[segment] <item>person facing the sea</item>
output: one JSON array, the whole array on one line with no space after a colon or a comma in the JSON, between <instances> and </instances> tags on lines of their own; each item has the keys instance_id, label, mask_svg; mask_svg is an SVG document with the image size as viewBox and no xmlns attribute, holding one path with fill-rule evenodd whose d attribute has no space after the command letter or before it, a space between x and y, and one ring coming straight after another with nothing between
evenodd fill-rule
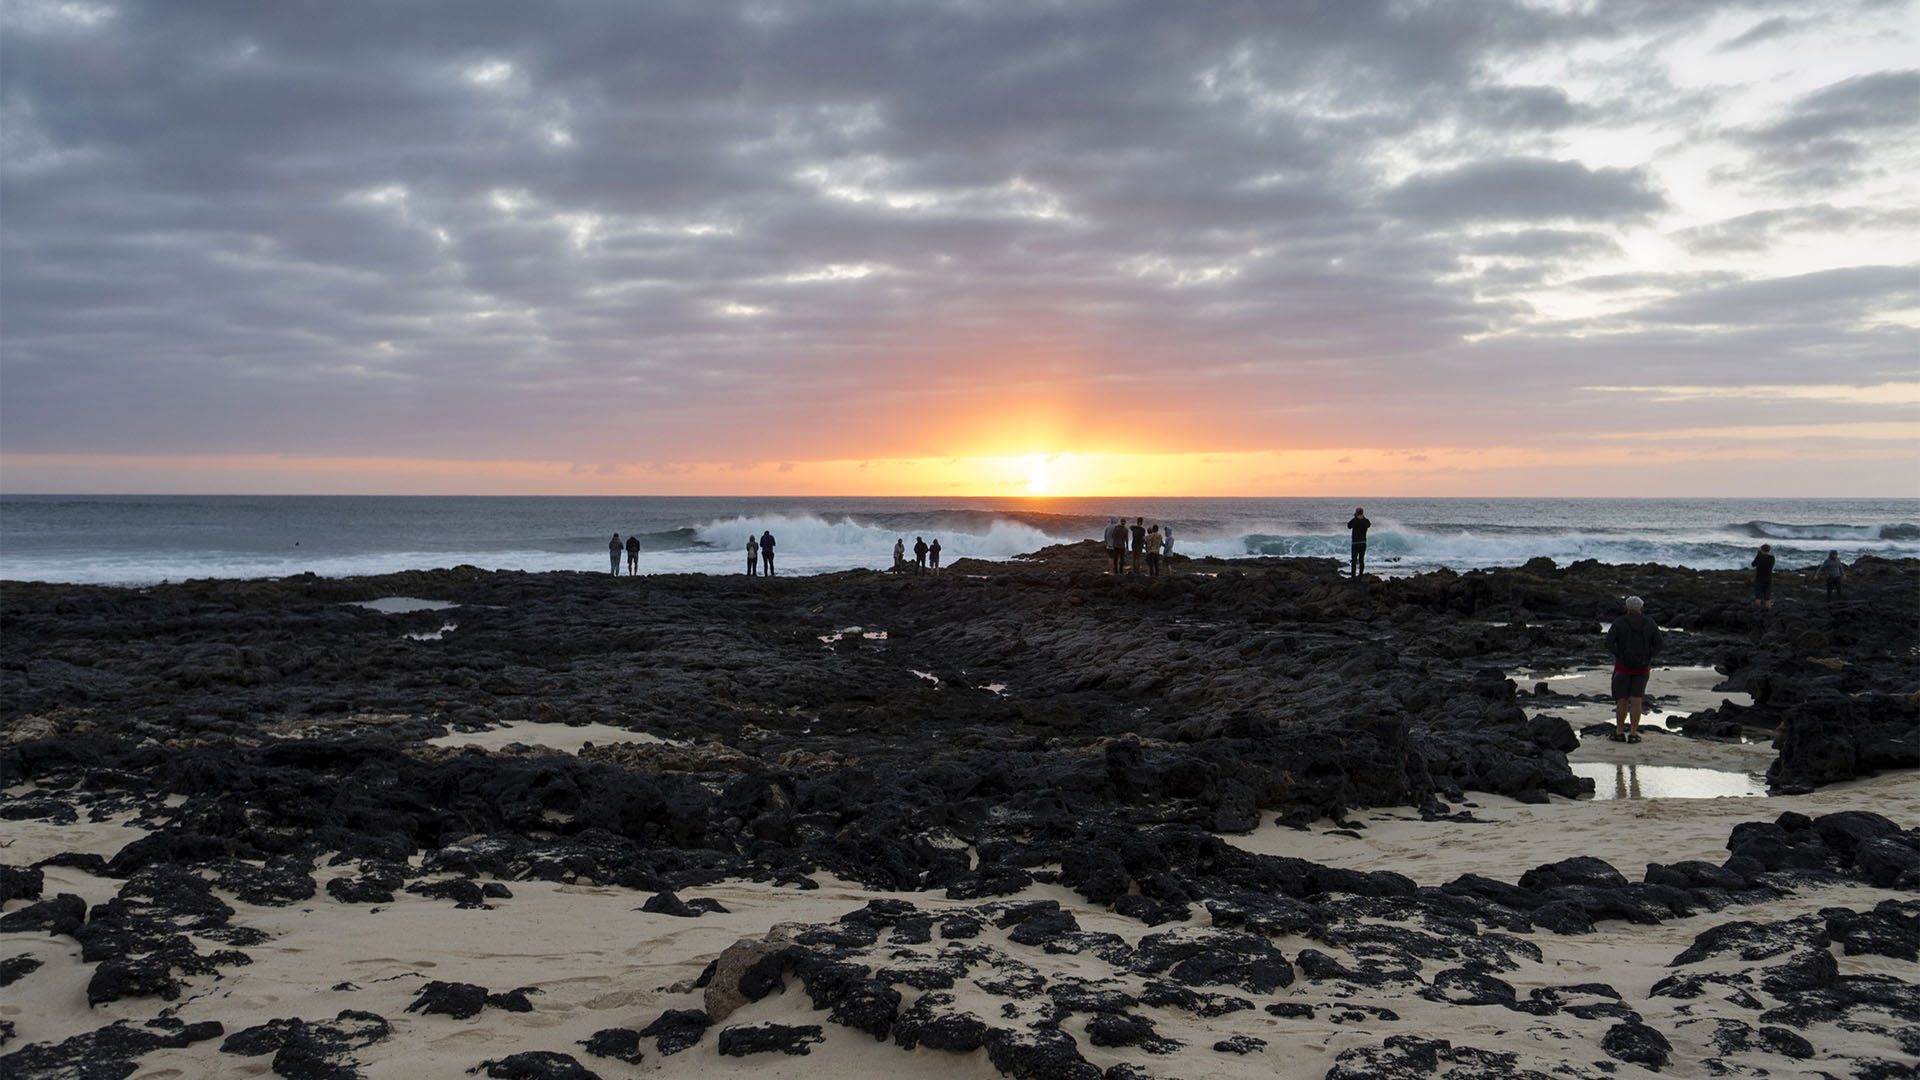
<instances>
[{"instance_id":1,"label":"person facing the sea","mask_svg":"<svg viewBox=\"0 0 1920 1080\"><path fill-rule=\"evenodd\" d=\"M1842 597L1842 583L1845 572L1845 565L1840 559L1837 550L1830 550L1826 559L1816 568L1815 577L1824 582L1826 599L1830 602Z\"/></svg>"},{"instance_id":2,"label":"person facing the sea","mask_svg":"<svg viewBox=\"0 0 1920 1080\"><path fill-rule=\"evenodd\" d=\"M913 550L915 555L915 572L919 573L925 571L928 546L923 537L917 536Z\"/></svg>"},{"instance_id":3,"label":"person facing the sea","mask_svg":"<svg viewBox=\"0 0 1920 1080\"><path fill-rule=\"evenodd\" d=\"M1616 705L1616 729L1609 737L1612 741L1638 743L1643 700L1653 661L1662 643L1662 635L1657 623L1643 612L1644 602L1639 596L1628 596L1624 602L1624 614L1609 627L1605 640L1614 661L1611 689Z\"/></svg>"},{"instance_id":4,"label":"person facing the sea","mask_svg":"<svg viewBox=\"0 0 1920 1080\"><path fill-rule=\"evenodd\" d=\"M1157 523L1148 529L1145 539L1147 563L1149 576L1158 576L1160 571L1162 536L1159 524Z\"/></svg>"},{"instance_id":5,"label":"person facing the sea","mask_svg":"<svg viewBox=\"0 0 1920 1080\"><path fill-rule=\"evenodd\" d=\"M620 563L623 547L619 534L615 531L609 544L610 560L610 573L618 575L620 568Z\"/></svg>"},{"instance_id":6,"label":"person facing the sea","mask_svg":"<svg viewBox=\"0 0 1920 1080\"><path fill-rule=\"evenodd\" d=\"M1754 591L1756 605L1764 610L1771 607L1771 576L1776 560L1772 553L1770 544L1762 544L1751 564L1755 570Z\"/></svg>"},{"instance_id":7,"label":"person facing the sea","mask_svg":"<svg viewBox=\"0 0 1920 1080\"><path fill-rule=\"evenodd\" d=\"M897 538L893 551L893 572L902 574L905 570L905 551L904 538Z\"/></svg>"},{"instance_id":8,"label":"person facing the sea","mask_svg":"<svg viewBox=\"0 0 1920 1080\"><path fill-rule=\"evenodd\" d=\"M629 576L637 576L638 557L640 550L640 543L636 535L630 533L625 544L627 559L627 569Z\"/></svg>"},{"instance_id":9,"label":"person facing the sea","mask_svg":"<svg viewBox=\"0 0 1920 1080\"><path fill-rule=\"evenodd\" d=\"M757 576L757 569L759 561L759 544L757 538L750 534L746 541L747 565L746 572L748 576Z\"/></svg>"},{"instance_id":10,"label":"person facing the sea","mask_svg":"<svg viewBox=\"0 0 1920 1080\"><path fill-rule=\"evenodd\" d=\"M1138 573L1141 569L1146 546L1145 539L1146 532L1143 517L1136 517L1136 521L1130 529L1132 555L1133 553L1131 572Z\"/></svg>"},{"instance_id":11,"label":"person facing the sea","mask_svg":"<svg viewBox=\"0 0 1920 1080\"><path fill-rule=\"evenodd\" d=\"M1351 564L1350 576L1356 578L1363 573L1367 543L1366 539L1370 521L1366 516L1363 507L1356 507L1354 514L1346 526L1352 534L1350 554Z\"/></svg>"},{"instance_id":12,"label":"person facing the sea","mask_svg":"<svg viewBox=\"0 0 1920 1080\"><path fill-rule=\"evenodd\" d=\"M1118 574L1124 571L1125 528L1119 517L1110 516L1108 525L1104 535L1104 541L1108 555L1110 573Z\"/></svg>"},{"instance_id":13,"label":"person facing the sea","mask_svg":"<svg viewBox=\"0 0 1920 1080\"><path fill-rule=\"evenodd\" d=\"M774 550L776 541L770 530L765 530L760 538L760 550L764 573L768 577L774 576L775 571Z\"/></svg>"},{"instance_id":14,"label":"person facing the sea","mask_svg":"<svg viewBox=\"0 0 1920 1080\"><path fill-rule=\"evenodd\" d=\"M929 567L936 573L940 568L941 543L936 536L929 545L928 552Z\"/></svg>"}]
</instances>

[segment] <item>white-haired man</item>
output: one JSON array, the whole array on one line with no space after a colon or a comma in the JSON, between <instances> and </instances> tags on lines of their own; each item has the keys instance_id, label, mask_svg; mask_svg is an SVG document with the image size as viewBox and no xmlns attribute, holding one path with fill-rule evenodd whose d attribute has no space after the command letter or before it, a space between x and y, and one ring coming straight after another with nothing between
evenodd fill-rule
<instances>
[{"instance_id":1,"label":"white-haired man","mask_svg":"<svg viewBox=\"0 0 1920 1080\"><path fill-rule=\"evenodd\" d=\"M1613 622L1606 635L1606 643L1614 661L1611 690L1616 704L1616 729L1610 737L1611 741L1637 743L1641 741L1639 730L1643 701L1653 661L1662 643L1662 634L1656 622L1644 613L1644 602L1639 596L1628 596L1624 602L1624 613Z\"/></svg>"}]
</instances>

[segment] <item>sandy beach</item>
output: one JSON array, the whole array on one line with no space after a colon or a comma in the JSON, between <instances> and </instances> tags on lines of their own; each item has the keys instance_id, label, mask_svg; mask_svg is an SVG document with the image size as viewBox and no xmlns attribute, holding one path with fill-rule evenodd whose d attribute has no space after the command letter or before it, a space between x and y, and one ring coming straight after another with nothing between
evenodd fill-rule
<instances>
[{"instance_id":1,"label":"sandy beach","mask_svg":"<svg viewBox=\"0 0 1920 1080\"><path fill-rule=\"evenodd\" d=\"M579 1048L599 1030L641 1027L668 1009L704 1007L704 996L688 985L735 940L764 938L777 927L826 925L881 898L905 901L936 916L980 908L922 893L879 893L825 877L811 890L726 881L697 890L727 911L682 919L636 911L649 894L607 885L514 881L511 896L472 910L406 893L373 907L336 903L325 897L269 908L217 892L236 912L230 923L264 932L269 941L248 950L252 963L198 980L179 1002L129 1001L87 1007L88 967L68 939L8 935L6 954L41 960L26 993L12 989L0 1011L21 1042L58 1042L118 1020L219 1020L229 1033L284 1017L326 1020L345 1008L388 1017L390 1036L351 1055L366 1078L458 1078L482 1061L538 1049L574 1054L601 1076L996 1076L985 1055L901 1048L824 1020L797 986L741 1007L723 1025L820 1025L822 1040L805 1055L721 1056L711 1036L676 1055L647 1054L638 1065L588 1058ZM1723 858L1731 826L1789 810L1810 815L1865 809L1902 821L1920 821L1920 776L1905 774L1855 781L1793 799L1676 799L1560 800L1533 806L1491 795L1474 800L1474 822L1428 821L1393 811L1358 811L1358 838L1324 820L1306 831L1274 826L1226 839L1238 848L1360 871L1390 869L1432 886L1471 872L1511 882L1536 865L1585 854L1632 873L1645 863ZM1426 1001L1418 983L1358 992L1303 982L1252 1002L1312 1005L1316 1020L1274 1017L1258 1007L1204 1020L1178 1009L1141 1008L1161 1038L1181 1044L1151 1059L1152 1076L1321 1078L1344 1049L1376 1045L1384 1035L1411 1033L1517 1057L1522 1069L1599 1063L1601 1024ZM1707 1058L1715 1020L1739 1011L1648 996L1676 954L1732 913L1703 913L1649 927L1610 921L1583 935L1528 934L1543 955L1503 977L1521 994L1544 987L1603 982L1655 1027ZM73 851L110 856L141 833L125 824L10 822L5 856L18 865ZM488 1008L468 1019L408 1014L406 1008L432 979L528 991L531 1013ZM1839 906L1862 910L1912 893L1849 884L1807 889L1738 911L1739 917L1764 924ZM1055 980L1082 980L1125 991L1140 986L1099 959L1016 945L989 928L978 942ZM136 1078L259 1076L263 1061L220 1052L218 1039L142 1057ZM1807 1033L1825 1051L1803 1061L1764 1057L1770 1075L1818 1077L1833 1071L1832 1052L1903 1059L1893 1040L1834 1029ZM1114 934L1135 946L1151 930L1054 886L1033 886L1001 901L1056 900L1087 931ZM48 868L46 892L77 894L92 904L112 899L120 883L71 868ZM1909 977L1911 965L1885 957L1838 955L1841 973ZM956 995L956 1007L991 1017L1013 1002L976 987ZM1264 1052L1218 1053L1213 1044L1238 1036L1266 1041ZM1088 1046L1086 1060L1104 1068L1139 1055ZM1324 1020L1363 1008L1385 1008L1400 1019ZM938 952L925 945L886 951L890 960ZM1313 943L1280 937L1274 944L1285 954Z\"/></svg>"}]
</instances>

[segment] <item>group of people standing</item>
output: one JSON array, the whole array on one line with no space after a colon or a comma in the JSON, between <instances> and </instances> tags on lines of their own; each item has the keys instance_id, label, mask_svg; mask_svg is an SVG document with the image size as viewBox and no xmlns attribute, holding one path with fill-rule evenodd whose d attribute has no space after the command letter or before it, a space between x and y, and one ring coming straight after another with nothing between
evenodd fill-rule
<instances>
[{"instance_id":1,"label":"group of people standing","mask_svg":"<svg viewBox=\"0 0 1920 1080\"><path fill-rule=\"evenodd\" d=\"M941 550L940 540L936 537L930 544L922 537L917 536L913 548L914 560L910 565L906 560L906 549L903 537L897 539L893 551L893 571L897 573L905 572L910 568L916 573L931 571L938 572L940 568Z\"/></svg>"},{"instance_id":2,"label":"group of people standing","mask_svg":"<svg viewBox=\"0 0 1920 1080\"><path fill-rule=\"evenodd\" d=\"M1148 526L1140 516L1130 527L1119 517L1110 517L1103 539L1109 557L1110 573L1139 573L1143 560L1149 576L1159 576L1163 555L1167 558L1170 571L1174 540L1172 526L1158 523ZM1129 569L1127 557L1130 550L1133 563Z\"/></svg>"}]
</instances>

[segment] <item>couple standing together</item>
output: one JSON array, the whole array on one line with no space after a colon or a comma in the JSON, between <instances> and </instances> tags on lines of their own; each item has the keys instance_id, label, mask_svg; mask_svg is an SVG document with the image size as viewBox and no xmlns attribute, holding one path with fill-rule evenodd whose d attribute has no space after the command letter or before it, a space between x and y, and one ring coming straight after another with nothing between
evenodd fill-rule
<instances>
[{"instance_id":1,"label":"couple standing together","mask_svg":"<svg viewBox=\"0 0 1920 1080\"><path fill-rule=\"evenodd\" d=\"M774 551L777 541L768 529L758 538L749 535L746 545L747 576L756 576L759 568L763 566L765 576L774 576Z\"/></svg>"},{"instance_id":2,"label":"couple standing together","mask_svg":"<svg viewBox=\"0 0 1920 1080\"><path fill-rule=\"evenodd\" d=\"M610 572L616 575L620 573L622 552L626 555L628 575L637 575L637 566L640 544L636 536L630 535L623 544L617 532L612 535L609 545L610 559Z\"/></svg>"}]
</instances>

